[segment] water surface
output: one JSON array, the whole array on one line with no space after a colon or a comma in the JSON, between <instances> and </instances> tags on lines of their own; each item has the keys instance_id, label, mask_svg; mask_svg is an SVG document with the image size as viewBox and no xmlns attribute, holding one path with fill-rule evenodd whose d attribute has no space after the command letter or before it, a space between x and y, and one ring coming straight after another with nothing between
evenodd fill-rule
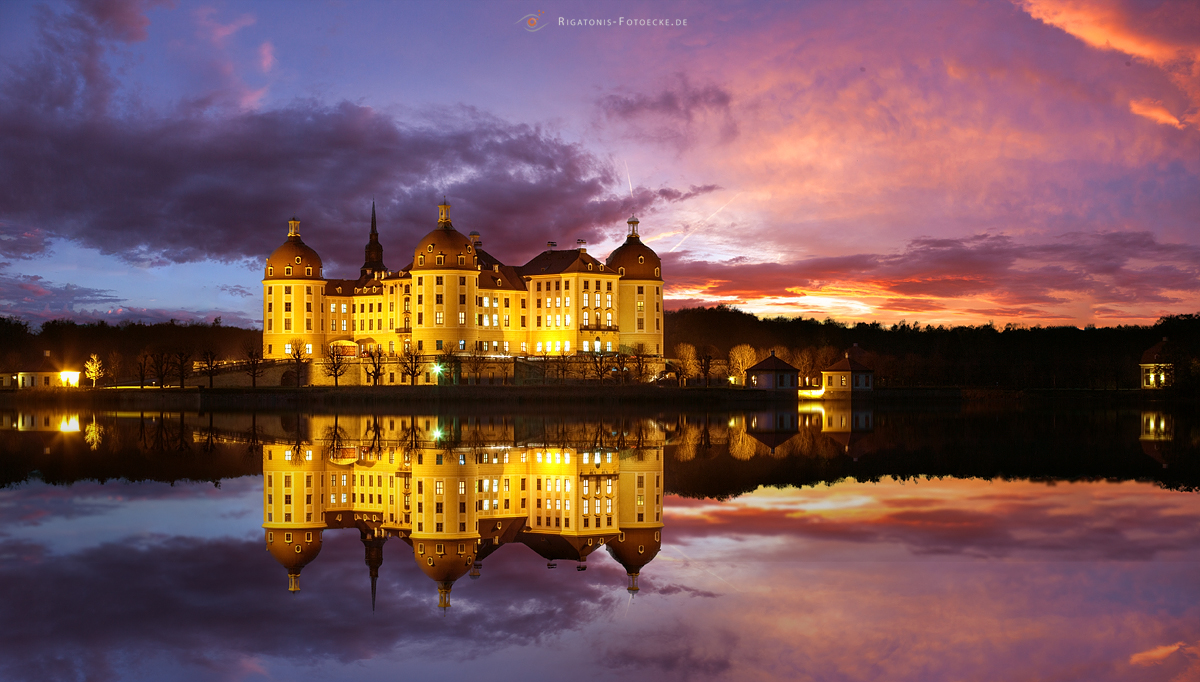
<instances>
[{"instance_id":1,"label":"water surface","mask_svg":"<svg viewBox=\"0 0 1200 682\"><path fill-rule=\"evenodd\" d=\"M528 679L581 675L591 679L1026 680L1030 679L1173 680L1200 676L1200 518L1198 438L1190 412L1072 408L917 410L828 404L750 413L639 413L568 415L505 412L324 414L102 414L38 411L0 415L0 573L0 676L6 679L390 679L420 675Z\"/></svg>"}]
</instances>

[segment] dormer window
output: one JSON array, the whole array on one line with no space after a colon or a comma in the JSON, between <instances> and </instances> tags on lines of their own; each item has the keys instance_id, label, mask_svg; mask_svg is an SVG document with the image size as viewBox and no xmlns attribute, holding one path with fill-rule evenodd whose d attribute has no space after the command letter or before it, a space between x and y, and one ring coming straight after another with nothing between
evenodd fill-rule
<instances>
[{"instance_id":1,"label":"dormer window","mask_svg":"<svg viewBox=\"0 0 1200 682\"><path fill-rule=\"evenodd\" d=\"M422 255L418 257L418 265L423 266L425 265L425 257L426 256Z\"/></svg>"},{"instance_id":2,"label":"dormer window","mask_svg":"<svg viewBox=\"0 0 1200 682\"><path fill-rule=\"evenodd\" d=\"M659 277L660 275L660 268L656 267L654 273L655 271L655 277Z\"/></svg>"},{"instance_id":3,"label":"dormer window","mask_svg":"<svg viewBox=\"0 0 1200 682\"><path fill-rule=\"evenodd\" d=\"M298 255L295 259L296 264L300 264L301 262L301 257L299 256Z\"/></svg>"},{"instance_id":4,"label":"dormer window","mask_svg":"<svg viewBox=\"0 0 1200 682\"><path fill-rule=\"evenodd\" d=\"M312 274L312 269L311 267L307 267L306 270L306 275L311 277L313 273Z\"/></svg>"},{"instance_id":5,"label":"dormer window","mask_svg":"<svg viewBox=\"0 0 1200 682\"><path fill-rule=\"evenodd\" d=\"M440 254L436 256L436 264L439 265L443 265L444 263L444 255Z\"/></svg>"},{"instance_id":6,"label":"dormer window","mask_svg":"<svg viewBox=\"0 0 1200 682\"><path fill-rule=\"evenodd\" d=\"M644 256L639 255L638 260L639 264L644 264Z\"/></svg>"},{"instance_id":7,"label":"dormer window","mask_svg":"<svg viewBox=\"0 0 1200 682\"><path fill-rule=\"evenodd\" d=\"M292 272L292 268L289 264L289 266L286 266L285 271L285 275L291 276Z\"/></svg>"},{"instance_id":8,"label":"dormer window","mask_svg":"<svg viewBox=\"0 0 1200 682\"><path fill-rule=\"evenodd\" d=\"M625 269L622 267L620 267L619 270L619 274L620 276L624 276L625 274Z\"/></svg>"},{"instance_id":9,"label":"dormer window","mask_svg":"<svg viewBox=\"0 0 1200 682\"><path fill-rule=\"evenodd\" d=\"M588 271L592 271L593 269L593 265L592 263L588 263Z\"/></svg>"},{"instance_id":10,"label":"dormer window","mask_svg":"<svg viewBox=\"0 0 1200 682\"><path fill-rule=\"evenodd\" d=\"M268 267L268 277L273 276L273 267Z\"/></svg>"},{"instance_id":11,"label":"dormer window","mask_svg":"<svg viewBox=\"0 0 1200 682\"><path fill-rule=\"evenodd\" d=\"M463 266L461 265L465 265L465 256L463 255L459 255L458 258L458 265Z\"/></svg>"},{"instance_id":12,"label":"dormer window","mask_svg":"<svg viewBox=\"0 0 1200 682\"><path fill-rule=\"evenodd\" d=\"M432 252L434 248L434 246L432 243L427 246L427 250L428 252Z\"/></svg>"}]
</instances>

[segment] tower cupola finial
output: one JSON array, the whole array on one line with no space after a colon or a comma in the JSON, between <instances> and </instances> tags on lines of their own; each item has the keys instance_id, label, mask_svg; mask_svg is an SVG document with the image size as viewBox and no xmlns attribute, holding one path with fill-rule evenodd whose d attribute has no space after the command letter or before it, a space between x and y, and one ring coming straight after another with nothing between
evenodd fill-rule
<instances>
[{"instance_id":1,"label":"tower cupola finial","mask_svg":"<svg viewBox=\"0 0 1200 682\"><path fill-rule=\"evenodd\" d=\"M294 215L293 218L288 221L289 228L288 237L299 236L299 226L300 222Z\"/></svg>"},{"instance_id":2,"label":"tower cupola finial","mask_svg":"<svg viewBox=\"0 0 1200 682\"><path fill-rule=\"evenodd\" d=\"M631 215L627 222L629 226L629 236L638 237L638 228L639 222L635 215Z\"/></svg>"},{"instance_id":3,"label":"tower cupola finial","mask_svg":"<svg viewBox=\"0 0 1200 682\"><path fill-rule=\"evenodd\" d=\"M444 195L443 202L438 206L439 210L439 218L438 222L440 227L448 227L451 225L449 215L450 206Z\"/></svg>"}]
</instances>

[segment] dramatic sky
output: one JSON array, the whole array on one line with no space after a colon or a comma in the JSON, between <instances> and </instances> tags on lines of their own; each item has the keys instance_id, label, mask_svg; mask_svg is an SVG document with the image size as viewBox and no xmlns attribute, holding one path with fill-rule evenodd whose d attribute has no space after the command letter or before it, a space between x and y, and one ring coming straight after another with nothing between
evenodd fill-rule
<instances>
[{"instance_id":1,"label":"dramatic sky","mask_svg":"<svg viewBox=\"0 0 1200 682\"><path fill-rule=\"evenodd\" d=\"M631 212L663 259L669 307L725 302L755 312L884 322L1074 324L1148 323L1164 314L1200 311L1200 6L1191 1L1141 2L1046 0L961 2L611 3L194 2L162 0L81 0L0 4L0 314L27 319L212 319L258 326L261 265L295 216L332 277L357 274L374 198L388 266L403 268L418 237L436 225L436 203L446 195L459 230L479 230L489 251L510 263L523 264L551 239L605 256L622 238Z\"/></svg>"}]
</instances>

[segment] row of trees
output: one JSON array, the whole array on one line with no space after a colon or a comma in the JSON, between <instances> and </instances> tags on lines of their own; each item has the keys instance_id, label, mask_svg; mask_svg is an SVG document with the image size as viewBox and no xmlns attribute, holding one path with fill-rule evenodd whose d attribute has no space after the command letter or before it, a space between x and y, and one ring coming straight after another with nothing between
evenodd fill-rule
<instances>
[{"instance_id":1,"label":"row of trees","mask_svg":"<svg viewBox=\"0 0 1200 682\"><path fill-rule=\"evenodd\" d=\"M1020 325L932 326L902 321L890 326L874 323L847 324L828 319L778 318L762 319L731 307L693 308L664 313L665 340L690 376L703 376L703 356L726 360L729 374L743 372L749 356L742 349L739 361L732 356L735 347L747 345L755 349L756 362L771 351L802 371L801 376L816 376L856 342L863 352L858 359L874 369L881 386L996 386L1012 388L1133 388L1140 385L1139 364L1142 353L1166 336L1171 340L1170 361L1175 365L1175 381L1180 390L1200 390L1200 314L1164 316L1153 325L1127 325L1112 327L1028 327ZM678 352L680 343L696 348L696 360L690 363Z\"/></svg>"}]
</instances>

